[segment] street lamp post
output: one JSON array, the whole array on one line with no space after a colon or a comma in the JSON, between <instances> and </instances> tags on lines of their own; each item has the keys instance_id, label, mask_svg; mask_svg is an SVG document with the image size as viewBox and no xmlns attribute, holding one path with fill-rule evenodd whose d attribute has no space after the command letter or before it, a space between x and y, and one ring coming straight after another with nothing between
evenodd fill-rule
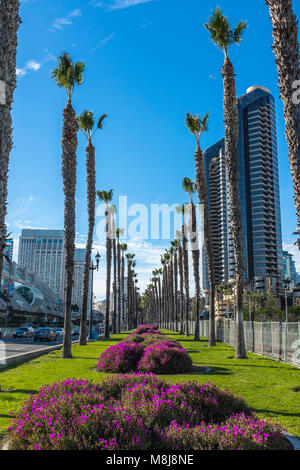
<instances>
[{"instance_id":1,"label":"street lamp post","mask_svg":"<svg viewBox=\"0 0 300 470\"><path fill-rule=\"evenodd\" d=\"M98 251L95 257L96 261L96 262L95 266L92 260L90 268L91 272L91 296L90 315L89 336L89 339L92 339L92 330L93 310L93 283L94 271L97 270L98 272L101 256Z\"/></svg>"}]
</instances>

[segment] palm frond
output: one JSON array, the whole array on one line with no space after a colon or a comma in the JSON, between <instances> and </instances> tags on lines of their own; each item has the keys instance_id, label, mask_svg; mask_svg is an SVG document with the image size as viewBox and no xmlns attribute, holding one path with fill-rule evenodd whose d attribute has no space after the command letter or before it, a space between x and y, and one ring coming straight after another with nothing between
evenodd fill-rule
<instances>
[{"instance_id":1,"label":"palm frond","mask_svg":"<svg viewBox=\"0 0 300 470\"><path fill-rule=\"evenodd\" d=\"M248 25L249 24L245 21L240 21L237 25L233 33L233 42L239 45L241 43L243 34L246 29L247 29Z\"/></svg>"},{"instance_id":2,"label":"palm frond","mask_svg":"<svg viewBox=\"0 0 300 470\"><path fill-rule=\"evenodd\" d=\"M105 120L108 116L107 114L103 114L99 119L98 121L97 128L102 130L103 128L103 124L104 118Z\"/></svg>"},{"instance_id":3,"label":"palm frond","mask_svg":"<svg viewBox=\"0 0 300 470\"><path fill-rule=\"evenodd\" d=\"M95 122L94 117L94 115L92 111L84 110L81 114L76 117L76 119L79 129L80 129L86 134L90 134L94 127Z\"/></svg>"}]
</instances>

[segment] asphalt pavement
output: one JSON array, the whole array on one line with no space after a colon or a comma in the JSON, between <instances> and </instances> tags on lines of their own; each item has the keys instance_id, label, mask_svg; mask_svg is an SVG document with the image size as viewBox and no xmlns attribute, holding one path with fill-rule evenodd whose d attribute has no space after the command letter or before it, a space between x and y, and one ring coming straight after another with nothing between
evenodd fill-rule
<instances>
[{"instance_id":1,"label":"asphalt pavement","mask_svg":"<svg viewBox=\"0 0 300 470\"><path fill-rule=\"evenodd\" d=\"M12 338L8 339L5 338L0 341L0 361L6 359L10 357L17 356L27 353L35 351L42 350L51 346L56 346L62 344L62 338L57 339L56 341L48 342L34 342L32 338L24 339Z\"/></svg>"}]
</instances>

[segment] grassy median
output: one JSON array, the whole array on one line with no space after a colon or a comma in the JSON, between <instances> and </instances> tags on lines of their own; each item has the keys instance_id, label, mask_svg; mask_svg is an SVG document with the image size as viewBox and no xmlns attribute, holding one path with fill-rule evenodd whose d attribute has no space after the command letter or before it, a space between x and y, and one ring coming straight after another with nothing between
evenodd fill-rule
<instances>
[{"instance_id":1,"label":"grassy median","mask_svg":"<svg viewBox=\"0 0 300 470\"><path fill-rule=\"evenodd\" d=\"M188 374L165 376L171 381L175 382L191 380L197 380L201 382L211 382L223 388L228 388L236 394L242 395L258 417L271 417L273 421L278 422L290 432L300 438L300 372L297 368L268 359L257 356L249 353L248 360L234 360L234 348L218 342L217 348L208 348L207 339L196 342L189 338L168 332L168 336L180 341L183 347L187 349L192 358L195 370ZM30 393L36 392L41 386L69 378L78 378L87 379L94 382L100 382L105 377L111 374L97 373L95 369L100 353L110 345L122 339L127 335L115 335L108 341L90 343L85 347L73 346L74 359L70 360L60 358L61 351L55 351L26 363L0 371L0 435L4 433L11 418L9 412L14 412Z\"/></svg>"}]
</instances>

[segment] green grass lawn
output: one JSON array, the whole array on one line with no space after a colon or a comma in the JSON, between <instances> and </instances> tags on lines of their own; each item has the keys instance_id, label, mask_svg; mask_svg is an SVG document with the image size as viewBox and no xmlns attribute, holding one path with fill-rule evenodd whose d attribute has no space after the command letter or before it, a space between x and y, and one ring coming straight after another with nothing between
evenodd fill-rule
<instances>
[{"instance_id":1,"label":"green grass lawn","mask_svg":"<svg viewBox=\"0 0 300 470\"><path fill-rule=\"evenodd\" d=\"M260 357L249 353L249 360L234 360L234 349L219 342L216 348L208 348L206 339L199 342L169 332L169 336L179 340L191 355L195 366L199 366L199 370L188 374L165 376L169 381L176 382L190 380L196 380L200 382L212 382L223 388L228 388L236 394L243 396L259 417L269 417L283 426L291 433L300 438L300 393L293 390L300 387L300 370L291 366ZM28 394L37 391L41 386L68 378L81 378L90 380L94 382L101 382L108 374L99 373L94 370L100 353L107 347L117 341L122 339L127 335L113 335L111 340L92 343L85 347L73 346L74 360L60 359L61 351L56 351L26 363L0 371L0 386L2 390L0 394L0 434L4 433L11 418L9 413L17 410ZM203 366L212 368L210 372L203 373Z\"/></svg>"}]
</instances>

